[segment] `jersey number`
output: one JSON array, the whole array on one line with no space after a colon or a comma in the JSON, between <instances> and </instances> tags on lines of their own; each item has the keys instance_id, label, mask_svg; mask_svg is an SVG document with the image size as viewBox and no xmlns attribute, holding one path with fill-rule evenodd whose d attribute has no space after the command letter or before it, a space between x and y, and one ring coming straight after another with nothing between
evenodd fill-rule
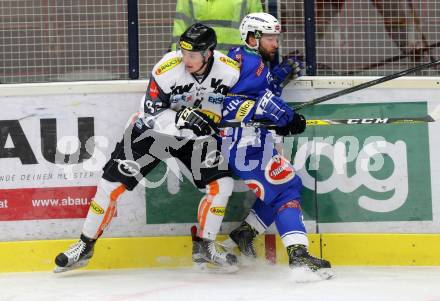
<instances>
[{"instance_id":1,"label":"jersey number","mask_svg":"<svg viewBox=\"0 0 440 301\"><path fill-rule=\"evenodd\" d=\"M149 99L146 99L145 102L144 109L145 113L148 113L152 115L153 114L156 112L156 109L153 101Z\"/></svg>"}]
</instances>

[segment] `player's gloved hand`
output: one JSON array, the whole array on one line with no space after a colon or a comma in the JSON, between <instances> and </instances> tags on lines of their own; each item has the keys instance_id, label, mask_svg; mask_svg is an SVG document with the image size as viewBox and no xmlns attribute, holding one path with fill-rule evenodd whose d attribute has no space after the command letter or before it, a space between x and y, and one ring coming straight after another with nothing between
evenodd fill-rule
<instances>
[{"instance_id":1,"label":"player's gloved hand","mask_svg":"<svg viewBox=\"0 0 440 301\"><path fill-rule=\"evenodd\" d=\"M292 119L294 114L293 110L280 98L276 96L269 90L264 90L266 91L261 92L257 100L255 105L256 109L254 115L254 120L269 120L273 122L277 127L283 127L287 125Z\"/></svg>"},{"instance_id":2,"label":"player's gloved hand","mask_svg":"<svg viewBox=\"0 0 440 301\"><path fill-rule=\"evenodd\" d=\"M301 70L304 66L303 62L299 60L296 56L289 56L285 57L281 63L273 67L271 72L273 77L274 84L278 86L282 89L286 86L289 81L296 79L301 76Z\"/></svg>"},{"instance_id":3,"label":"player's gloved hand","mask_svg":"<svg viewBox=\"0 0 440 301\"><path fill-rule=\"evenodd\" d=\"M304 116L300 114L294 113L293 119L285 126L283 127L278 127L274 130L278 135L285 136L298 134L303 133L306 127L306 120Z\"/></svg>"},{"instance_id":4,"label":"player's gloved hand","mask_svg":"<svg viewBox=\"0 0 440 301\"><path fill-rule=\"evenodd\" d=\"M198 136L211 135L215 133L220 133L215 123L205 114L201 112L196 109L187 107L183 107L177 112L176 116L175 121L177 128L181 129L184 128L190 129Z\"/></svg>"}]
</instances>

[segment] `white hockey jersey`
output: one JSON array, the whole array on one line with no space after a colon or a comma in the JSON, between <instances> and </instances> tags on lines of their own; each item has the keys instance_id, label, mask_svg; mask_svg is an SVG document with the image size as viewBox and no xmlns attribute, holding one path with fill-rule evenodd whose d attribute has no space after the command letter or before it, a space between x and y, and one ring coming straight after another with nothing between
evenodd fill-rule
<instances>
[{"instance_id":1,"label":"white hockey jersey","mask_svg":"<svg viewBox=\"0 0 440 301\"><path fill-rule=\"evenodd\" d=\"M162 133L178 136L186 136L193 133L190 129L178 130L175 125L175 117L176 113L182 106L198 108L216 122L220 122L224 96L228 93L229 89L237 82L240 74L238 63L219 52L214 51L214 58L212 64L208 64L208 69L203 78L198 79L193 75L186 71L182 58L181 51L174 51L167 54L154 66L146 93L141 105L141 113L143 113L144 121L148 126Z\"/></svg>"}]
</instances>

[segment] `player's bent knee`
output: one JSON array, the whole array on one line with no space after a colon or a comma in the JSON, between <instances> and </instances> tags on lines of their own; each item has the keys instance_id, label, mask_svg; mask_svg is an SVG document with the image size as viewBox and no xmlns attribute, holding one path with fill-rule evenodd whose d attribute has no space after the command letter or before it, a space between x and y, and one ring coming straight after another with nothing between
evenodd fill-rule
<instances>
[{"instance_id":1,"label":"player's bent knee","mask_svg":"<svg viewBox=\"0 0 440 301\"><path fill-rule=\"evenodd\" d=\"M112 154L110 160L106 164L103 169L104 172L102 178L109 182L113 182L122 183L125 187L129 191L133 190L144 176L146 174L157 165L155 157L150 160L152 164L146 166L141 168L141 167L136 161L127 159L126 156L123 142L119 142L116 146ZM131 150L131 154L133 158L141 157L141 154L138 154Z\"/></svg>"},{"instance_id":2,"label":"player's bent knee","mask_svg":"<svg viewBox=\"0 0 440 301\"><path fill-rule=\"evenodd\" d=\"M216 180L216 181L218 184L218 194L223 195L221 196L229 197L231 196L233 191L234 181L231 177L225 177L221 178Z\"/></svg>"}]
</instances>

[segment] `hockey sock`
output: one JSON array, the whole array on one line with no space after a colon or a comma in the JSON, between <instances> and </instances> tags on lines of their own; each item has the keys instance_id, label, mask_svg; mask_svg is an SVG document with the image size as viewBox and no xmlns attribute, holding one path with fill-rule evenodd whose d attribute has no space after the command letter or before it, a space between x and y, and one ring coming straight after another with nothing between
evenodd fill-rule
<instances>
[{"instance_id":1,"label":"hockey sock","mask_svg":"<svg viewBox=\"0 0 440 301\"><path fill-rule=\"evenodd\" d=\"M198 220L200 228L198 236L210 240L215 240L216 236L220 229L221 224L223 220L227 203L233 189L233 179L229 177L225 177L214 181L207 185L206 190L206 194L199 203L198 212Z\"/></svg>"},{"instance_id":2,"label":"hockey sock","mask_svg":"<svg viewBox=\"0 0 440 301\"><path fill-rule=\"evenodd\" d=\"M272 224L275 218L275 212L272 206L265 204L261 199L256 199L256 200L249 214L245 220L248 224L260 234L265 232L268 227Z\"/></svg>"},{"instance_id":3,"label":"hockey sock","mask_svg":"<svg viewBox=\"0 0 440 301\"><path fill-rule=\"evenodd\" d=\"M305 226L303 222L303 217L301 207L299 201L295 200L292 200L287 202L282 205L277 207L277 212L275 220L276 226L282 241L285 247L296 244L300 244L308 247L308 239L306 235L306 231Z\"/></svg>"},{"instance_id":4,"label":"hockey sock","mask_svg":"<svg viewBox=\"0 0 440 301\"><path fill-rule=\"evenodd\" d=\"M91 239L96 239L103 233L104 229L108 226L116 211L116 202L118 198L126 189L121 183L115 182L110 182L104 179L101 179L98 185L96 194L91 203L89 209L82 231L83 235Z\"/></svg>"}]
</instances>

